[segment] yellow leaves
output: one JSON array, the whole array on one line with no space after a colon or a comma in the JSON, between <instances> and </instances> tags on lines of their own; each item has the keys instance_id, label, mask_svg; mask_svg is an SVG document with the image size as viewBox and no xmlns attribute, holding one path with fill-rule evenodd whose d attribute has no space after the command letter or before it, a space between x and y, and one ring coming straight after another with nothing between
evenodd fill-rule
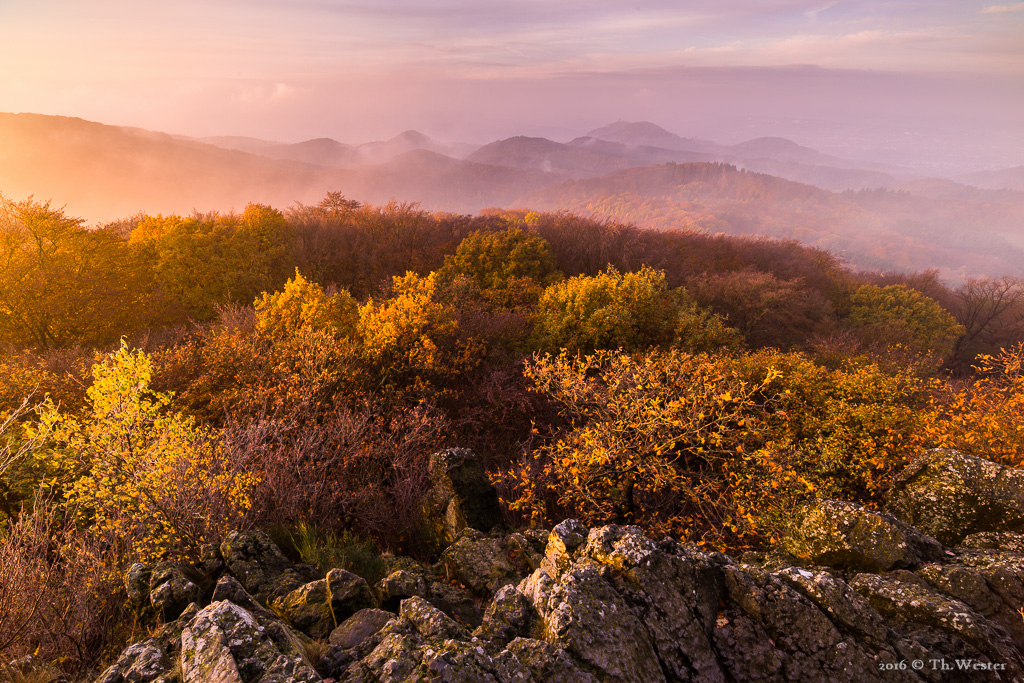
<instances>
[{"instance_id":1,"label":"yellow leaves","mask_svg":"<svg viewBox=\"0 0 1024 683\"><path fill-rule=\"evenodd\" d=\"M458 327L454 312L434 298L436 287L436 275L422 278L410 271L404 276L394 278L392 298L379 303L370 301L359 309L358 331L364 345L364 355L372 361L399 369L416 370L437 370L442 361L437 340L454 333Z\"/></svg>"},{"instance_id":2,"label":"yellow leaves","mask_svg":"<svg viewBox=\"0 0 1024 683\"><path fill-rule=\"evenodd\" d=\"M281 291L273 294L263 293L254 303L258 332L274 339L291 340L305 331L329 329L336 334L347 336L353 335L358 317L357 304L345 289L329 297L317 283L305 279L296 269L295 277L288 280Z\"/></svg>"},{"instance_id":3,"label":"yellow leaves","mask_svg":"<svg viewBox=\"0 0 1024 683\"><path fill-rule=\"evenodd\" d=\"M59 413L51 404L41 415L41 425L52 425L56 444L50 456L63 466L66 501L97 529L116 532L130 542L139 558L154 559L186 553L199 556L202 540L215 530L218 534L237 524L251 504L251 493L258 481L251 474L237 472L228 467L216 435L197 427L192 419L167 410L172 397L148 389L152 370L150 358L141 351L131 351L123 342L121 348L94 366L94 381L88 392L92 412L80 421Z\"/></svg>"}]
</instances>

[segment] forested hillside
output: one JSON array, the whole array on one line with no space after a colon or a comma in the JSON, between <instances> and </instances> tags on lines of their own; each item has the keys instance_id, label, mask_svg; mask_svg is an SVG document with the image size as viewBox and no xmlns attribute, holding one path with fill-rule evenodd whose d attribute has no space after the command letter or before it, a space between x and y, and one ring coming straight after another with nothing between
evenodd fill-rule
<instances>
[{"instance_id":1,"label":"forested hillside","mask_svg":"<svg viewBox=\"0 0 1024 683\"><path fill-rule=\"evenodd\" d=\"M1021 348L1024 331L1024 282L1015 278L971 278L951 288L933 270L914 273L853 272L828 251L791 241L674 229L653 230L561 212L489 210L475 215L435 214L407 204L366 205L331 192L319 202L285 209L252 203L241 212L130 216L94 229L48 202L4 199L0 216L0 407L6 420L0 471L0 655L37 650L72 674L91 670L132 637L122 575L135 562L198 561L232 529L264 529L297 558L329 544L355 559L387 550L431 558L438 545L422 515L429 455L448 445L474 449L497 487L508 526L549 525L572 516L588 525L623 523L709 547L742 550L774 543L799 504L821 496L876 506L913 452L945 445L1016 467L1024 461ZM721 221L750 201L812 216L887 200L892 194L846 196L716 165L666 166L627 175L631 193L674 184L674 200L705 217L692 186L734 211L700 220Z\"/></svg>"},{"instance_id":2,"label":"forested hillside","mask_svg":"<svg viewBox=\"0 0 1024 683\"><path fill-rule=\"evenodd\" d=\"M855 267L868 270L921 270L936 267L945 279L958 280L975 273L1023 274L1024 198L1018 192L989 192L963 187L936 192L924 184L922 194L882 189L835 193L765 174L741 170L726 164L668 164L624 170L596 178L565 181L520 198L516 203L548 210L563 209L606 219L627 222L657 229L678 228L794 239L838 254Z\"/></svg>"}]
</instances>

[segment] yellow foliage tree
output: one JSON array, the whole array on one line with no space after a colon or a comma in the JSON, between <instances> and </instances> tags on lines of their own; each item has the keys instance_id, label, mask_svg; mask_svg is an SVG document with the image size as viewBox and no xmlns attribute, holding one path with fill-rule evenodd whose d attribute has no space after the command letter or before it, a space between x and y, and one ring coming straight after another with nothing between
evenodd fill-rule
<instances>
[{"instance_id":1,"label":"yellow foliage tree","mask_svg":"<svg viewBox=\"0 0 1024 683\"><path fill-rule=\"evenodd\" d=\"M37 453L37 457L50 458L58 466L68 508L77 512L82 523L122 536L132 547L134 555L143 560L184 557L199 558L205 545L216 542L222 533L244 525L256 478L227 462L217 434L198 427L192 419L170 410L171 395L149 390L152 373L151 359L141 351L131 351L123 341L120 349L93 367L93 383L88 390L89 413L81 420L62 413L51 402L41 411L40 428L50 430L55 442L52 452Z\"/></svg>"},{"instance_id":2,"label":"yellow foliage tree","mask_svg":"<svg viewBox=\"0 0 1024 683\"><path fill-rule=\"evenodd\" d=\"M264 293L254 301L257 331L271 338L282 339L298 336L304 330L319 330L328 329L340 335L351 336L354 332L359 316L357 303L345 289L331 295L326 294L320 285L305 279L297 269L295 277L287 281L280 292Z\"/></svg>"},{"instance_id":3,"label":"yellow foliage tree","mask_svg":"<svg viewBox=\"0 0 1024 683\"><path fill-rule=\"evenodd\" d=\"M438 277L433 273L427 277L423 277L409 271L403 276L393 277L393 296L381 302L370 301L359 309L358 331L363 344L363 356L386 377L395 377L406 374L416 376L447 371L450 358L446 358L443 347L449 345L459 327L453 310L435 298Z\"/></svg>"}]
</instances>

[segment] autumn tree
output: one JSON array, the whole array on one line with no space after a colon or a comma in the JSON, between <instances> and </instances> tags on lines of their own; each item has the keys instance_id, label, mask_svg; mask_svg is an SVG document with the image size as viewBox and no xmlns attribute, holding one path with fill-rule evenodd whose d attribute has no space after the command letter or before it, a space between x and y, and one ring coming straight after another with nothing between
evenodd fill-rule
<instances>
[{"instance_id":1,"label":"autumn tree","mask_svg":"<svg viewBox=\"0 0 1024 683\"><path fill-rule=\"evenodd\" d=\"M460 243L454 255L445 256L445 264L437 273L442 282L450 282L459 277L468 278L477 286L492 305L499 308L512 308L535 304L544 288L560 279L549 245L544 239L534 234L529 234L518 228L512 228L496 233L474 232Z\"/></svg>"},{"instance_id":2,"label":"autumn tree","mask_svg":"<svg viewBox=\"0 0 1024 683\"><path fill-rule=\"evenodd\" d=\"M687 289L700 304L723 316L728 324L737 329L751 348L775 347L785 350L800 346L822 322L828 319L831 313L830 305L819 292L807 288L801 279L782 279L768 272L743 270L735 272L708 274L688 282Z\"/></svg>"},{"instance_id":3,"label":"autumn tree","mask_svg":"<svg viewBox=\"0 0 1024 683\"><path fill-rule=\"evenodd\" d=\"M956 340L965 330L957 321L934 300L904 285L894 285L883 287L864 285L855 291L850 299L852 305L848 318L849 323L860 330L868 341L883 345L900 344L918 353L930 353L942 358L948 357Z\"/></svg>"},{"instance_id":4,"label":"autumn tree","mask_svg":"<svg viewBox=\"0 0 1024 683\"><path fill-rule=\"evenodd\" d=\"M180 306L183 315L200 320L213 318L217 305L252 301L260 292L271 291L282 285L294 267L292 230L279 211L264 205L250 204L242 214L197 214L184 218L176 215L144 218L131 235L131 243L153 262L158 284L165 296Z\"/></svg>"},{"instance_id":5,"label":"autumn tree","mask_svg":"<svg viewBox=\"0 0 1024 683\"><path fill-rule=\"evenodd\" d=\"M537 450L510 473L517 494L511 506L543 520L551 506L593 524L610 522L641 523L653 531L687 534L729 524L736 531L740 522L724 499L729 494L723 465L757 444L759 428L756 399L763 386L775 379L770 373L756 385L745 380L737 362L726 357L717 358L673 350L632 355L603 350L587 356L535 356L524 370L536 389L557 402L570 427L553 441Z\"/></svg>"},{"instance_id":6,"label":"autumn tree","mask_svg":"<svg viewBox=\"0 0 1024 683\"><path fill-rule=\"evenodd\" d=\"M148 355L123 345L93 369L93 383L88 390L89 412L81 419L61 412L52 402L42 411L39 430L52 431L53 450L34 452L55 464L69 510L77 511L81 521L101 530L114 532L131 543L135 556L145 560L187 556L198 560L205 545L217 542L219 535L244 523L256 479L227 462L217 435L196 425L193 419L171 410L171 395L150 390L152 363Z\"/></svg>"},{"instance_id":7,"label":"autumn tree","mask_svg":"<svg viewBox=\"0 0 1024 683\"><path fill-rule=\"evenodd\" d=\"M1024 280L1008 276L1000 278L970 278L954 291L952 304L954 317L963 328L963 334L956 340L952 353L951 365L958 371L968 371L978 355L997 355L1001 349L1009 349L1024 340Z\"/></svg>"},{"instance_id":8,"label":"autumn tree","mask_svg":"<svg viewBox=\"0 0 1024 683\"><path fill-rule=\"evenodd\" d=\"M151 312L145 263L135 257L112 230L87 230L82 219L67 216L48 202L39 202L29 199L19 202L0 197L0 337L10 343L44 349L78 344L101 345L116 339L119 335L133 332L146 323Z\"/></svg>"}]
</instances>

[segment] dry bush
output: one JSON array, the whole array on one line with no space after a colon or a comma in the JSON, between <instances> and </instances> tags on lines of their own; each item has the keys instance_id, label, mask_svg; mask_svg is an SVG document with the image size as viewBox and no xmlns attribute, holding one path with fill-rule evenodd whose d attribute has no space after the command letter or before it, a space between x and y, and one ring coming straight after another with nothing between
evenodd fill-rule
<instances>
[{"instance_id":1,"label":"dry bush","mask_svg":"<svg viewBox=\"0 0 1024 683\"><path fill-rule=\"evenodd\" d=\"M127 556L117 539L98 536L90 530L77 530L63 519L57 507L47 500L40 500L33 509L27 510L15 521L0 542L0 655L7 659L33 653L41 660L56 663L68 674L82 674L123 644L127 622L124 610L125 596L121 579L125 566L119 559Z\"/></svg>"},{"instance_id":2,"label":"dry bush","mask_svg":"<svg viewBox=\"0 0 1024 683\"><path fill-rule=\"evenodd\" d=\"M429 453L442 448L446 421L425 406L383 412L368 404L360 410L339 408L321 416L318 421L301 423L265 414L247 422L229 421L225 429L225 444L230 457L249 462L252 472L261 482L253 492L253 511L259 523L296 525L304 521L326 529L354 531L395 550L417 552L419 540L415 536L422 498L427 489Z\"/></svg>"}]
</instances>

